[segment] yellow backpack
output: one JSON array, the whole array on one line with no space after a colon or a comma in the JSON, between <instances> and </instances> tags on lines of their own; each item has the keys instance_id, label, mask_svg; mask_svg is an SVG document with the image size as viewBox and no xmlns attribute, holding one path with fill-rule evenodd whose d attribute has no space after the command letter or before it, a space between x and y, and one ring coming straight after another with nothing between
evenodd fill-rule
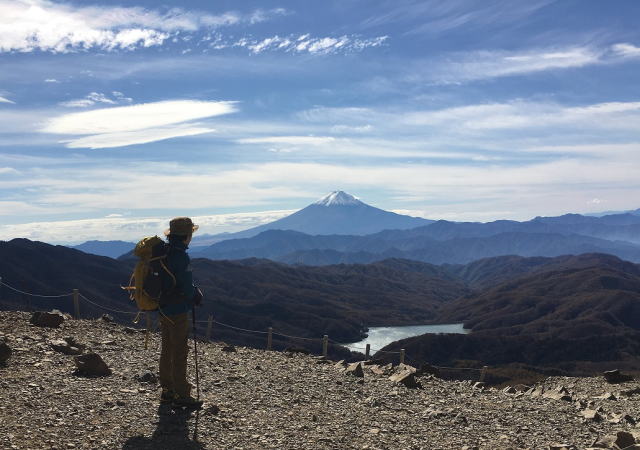
<instances>
[{"instance_id":1,"label":"yellow backpack","mask_svg":"<svg viewBox=\"0 0 640 450\"><path fill-rule=\"evenodd\" d=\"M138 242L134 250L134 255L139 258L130 279L129 286L123 288L129 291L131 300L136 302L137 307L141 311L153 311L158 310L160 299L163 293L163 277L167 277L162 273L167 274L172 283L171 289L175 287L176 283L175 277L164 262L167 256L167 249L168 245L162 239L157 236L153 236L144 238Z\"/></svg>"}]
</instances>

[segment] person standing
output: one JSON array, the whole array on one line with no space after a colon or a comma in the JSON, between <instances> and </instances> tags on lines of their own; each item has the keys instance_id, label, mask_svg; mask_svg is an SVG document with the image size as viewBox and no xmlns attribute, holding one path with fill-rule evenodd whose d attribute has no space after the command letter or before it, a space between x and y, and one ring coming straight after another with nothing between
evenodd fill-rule
<instances>
[{"instance_id":1,"label":"person standing","mask_svg":"<svg viewBox=\"0 0 640 450\"><path fill-rule=\"evenodd\" d=\"M165 263L170 273L163 280L164 293L160 299L161 349L159 366L160 382L162 388L161 403L171 403L176 406L198 409L202 407L203 402L191 396L191 385L187 380L187 366L189 323L189 315L194 307L202 302L202 293L193 283L192 270L189 257L186 251L194 233L198 228L189 217L176 217L170 221L170 228L164 232L168 242Z\"/></svg>"}]
</instances>

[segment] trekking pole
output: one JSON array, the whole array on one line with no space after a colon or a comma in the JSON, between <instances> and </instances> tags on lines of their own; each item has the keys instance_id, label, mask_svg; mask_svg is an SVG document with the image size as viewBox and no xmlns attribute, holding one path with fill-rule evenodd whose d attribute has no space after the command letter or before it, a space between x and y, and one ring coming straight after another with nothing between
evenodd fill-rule
<instances>
[{"instance_id":1,"label":"trekking pole","mask_svg":"<svg viewBox=\"0 0 640 450\"><path fill-rule=\"evenodd\" d=\"M200 398L199 375L198 359L197 350L196 327L196 323L195 304L192 310L193 331L194 351L195 365L196 385L197 399L199 402Z\"/></svg>"}]
</instances>

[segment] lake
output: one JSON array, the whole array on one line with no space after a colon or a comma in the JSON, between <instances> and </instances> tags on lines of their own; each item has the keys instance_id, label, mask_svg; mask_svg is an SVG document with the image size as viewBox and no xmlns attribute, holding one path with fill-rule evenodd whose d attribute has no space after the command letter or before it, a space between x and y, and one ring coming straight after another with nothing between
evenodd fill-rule
<instances>
[{"instance_id":1,"label":"lake","mask_svg":"<svg viewBox=\"0 0 640 450\"><path fill-rule=\"evenodd\" d=\"M411 326L387 327L370 327L367 338L361 341L343 345L351 350L365 352L366 344L371 344L371 354L373 355L376 351L381 349L392 342L402 339L414 336L428 333L433 334L452 333L457 334L465 334L470 331L464 329L461 322L456 324L421 325Z\"/></svg>"}]
</instances>

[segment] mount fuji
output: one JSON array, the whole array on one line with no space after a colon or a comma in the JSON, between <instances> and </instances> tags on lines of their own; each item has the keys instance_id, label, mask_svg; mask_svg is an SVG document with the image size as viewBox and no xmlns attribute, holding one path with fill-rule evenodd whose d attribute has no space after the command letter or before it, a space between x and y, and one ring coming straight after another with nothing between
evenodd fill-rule
<instances>
[{"instance_id":1,"label":"mount fuji","mask_svg":"<svg viewBox=\"0 0 640 450\"><path fill-rule=\"evenodd\" d=\"M367 235L390 229L409 229L430 224L433 220L402 215L387 211L368 205L355 197L343 191L333 191L310 205L290 215L276 221L239 232L218 235L194 236L192 247L207 245L224 240L252 237L269 230L290 230L312 235Z\"/></svg>"}]
</instances>

